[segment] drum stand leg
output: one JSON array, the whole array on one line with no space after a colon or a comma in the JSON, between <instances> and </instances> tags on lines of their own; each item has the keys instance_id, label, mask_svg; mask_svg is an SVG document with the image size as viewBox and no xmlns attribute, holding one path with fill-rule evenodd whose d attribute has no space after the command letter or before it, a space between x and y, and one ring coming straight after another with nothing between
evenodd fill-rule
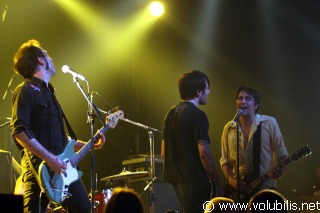
<instances>
[{"instance_id":1,"label":"drum stand leg","mask_svg":"<svg viewBox=\"0 0 320 213\"><path fill-rule=\"evenodd\" d=\"M148 201L149 207L148 205L149 213L155 213L155 195L154 184L153 184L156 179L156 177L154 177L146 186L144 189L144 191L148 190Z\"/></svg>"}]
</instances>

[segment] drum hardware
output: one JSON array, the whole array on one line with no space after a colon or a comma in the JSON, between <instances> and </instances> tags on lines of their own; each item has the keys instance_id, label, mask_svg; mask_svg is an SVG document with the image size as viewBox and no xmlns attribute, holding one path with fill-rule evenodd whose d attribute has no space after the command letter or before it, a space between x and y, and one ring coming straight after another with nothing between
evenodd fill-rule
<instances>
[{"instance_id":1,"label":"drum hardware","mask_svg":"<svg viewBox=\"0 0 320 213\"><path fill-rule=\"evenodd\" d=\"M107 203L110 199L111 198L112 190L111 189L108 189L100 191L95 191L94 194L94 204L93 202L94 209L94 213L105 213ZM91 202L92 198L91 193L88 194L90 200Z\"/></svg>"},{"instance_id":2,"label":"drum hardware","mask_svg":"<svg viewBox=\"0 0 320 213\"><path fill-rule=\"evenodd\" d=\"M153 181L156 176L155 175L155 163L154 144L154 133L157 132L161 134L163 133L157 129L151 127L125 118L122 118L123 121L127 122L144 129L147 130L149 138L150 160L150 179L152 180L149 189L150 198L149 207L149 211L150 213L154 213L155 211L155 198L154 200L155 191L153 185Z\"/></svg>"},{"instance_id":3,"label":"drum hardware","mask_svg":"<svg viewBox=\"0 0 320 213\"><path fill-rule=\"evenodd\" d=\"M100 181L108 181L108 182L112 181L125 180L133 178L137 178L147 176L149 175L149 172L145 171L136 172L132 172L128 171L124 168L122 172L118 174L105 177L100 179Z\"/></svg>"}]
</instances>

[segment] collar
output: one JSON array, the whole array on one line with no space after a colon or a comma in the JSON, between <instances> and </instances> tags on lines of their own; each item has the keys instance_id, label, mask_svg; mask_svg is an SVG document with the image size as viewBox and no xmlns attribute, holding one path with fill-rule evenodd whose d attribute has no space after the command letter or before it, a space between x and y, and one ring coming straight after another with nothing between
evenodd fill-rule
<instances>
[{"instance_id":1,"label":"collar","mask_svg":"<svg viewBox=\"0 0 320 213\"><path fill-rule=\"evenodd\" d=\"M31 86L34 90L39 90L40 92L40 88L42 89L46 89L52 91L54 91L54 88L51 83L48 83L48 87L47 85L44 81L39 78L32 76L31 78L27 79L26 80L27 84Z\"/></svg>"}]
</instances>

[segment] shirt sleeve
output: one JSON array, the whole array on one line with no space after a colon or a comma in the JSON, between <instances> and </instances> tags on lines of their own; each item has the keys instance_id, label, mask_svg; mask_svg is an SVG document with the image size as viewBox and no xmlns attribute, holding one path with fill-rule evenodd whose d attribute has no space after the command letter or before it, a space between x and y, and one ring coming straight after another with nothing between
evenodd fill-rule
<instances>
[{"instance_id":1,"label":"shirt sleeve","mask_svg":"<svg viewBox=\"0 0 320 213\"><path fill-rule=\"evenodd\" d=\"M11 131L12 135L17 134L23 131L26 133L29 138L34 138L34 134L30 128L30 118L32 102L32 96L28 90L24 87L22 86L18 86L13 95L12 102L12 120L10 124Z\"/></svg>"},{"instance_id":2,"label":"shirt sleeve","mask_svg":"<svg viewBox=\"0 0 320 213\"><path fill-rule=\"evenodd\" d=\"M271 131L272 137L272 147L274 151L276 158L277 159L282 156L287 156L288 154L287 150L285 146L283 137L280 131L279 125L278 124L275 118L274 118L270 120L271 122L270 121L271 128L269 128L273 131Z\"/></svg>"}]
</instances>

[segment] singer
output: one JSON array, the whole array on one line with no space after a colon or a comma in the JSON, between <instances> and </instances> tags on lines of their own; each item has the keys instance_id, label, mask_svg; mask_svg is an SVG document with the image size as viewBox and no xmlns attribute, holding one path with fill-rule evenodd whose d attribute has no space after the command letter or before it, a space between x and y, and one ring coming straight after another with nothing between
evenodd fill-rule
<instances>
[{"instance_id":1,"label":"singer","mask_svg":"<svg viewBox=\"0 0 320 213\"><path fill-rule=\"evenodd\" d=\"M288 155L281 132L276 119L270 116L257 114L260 106L260 95L256 89L249 87L240 87L236 94L236 103L237 109L241 109L241 115L237 121L239 125L239 157L240 191L251 181L265 174L275 166L275 162L280 163L287 159ZM237 168L238 164L237 159L237 125L235 125L230 128L230 126L233 121L229 121L224 127L221 139L222 156L220 162L224 175L227 180L228 186L236 192L238 188L237 173ZM285 170L274 172L269 179L265 181L262 185L257 187L253 193L265 188L276 188L276 179L282 176ZM227 197L234 192L225 189L226 197ZM251 194L243 200L243 202L247 202L253 194Z\"/></svg>"},{"instance_id":2,"label":"singer","mask_svg":"<svg viewBox=\"0 0 320 213\"><path fill-rule=\"evenodd\" d=\"M22 168L22 178L24 189L24 212L32 213L45 212L50 201L41 190L37 180L38 175L37 173L39 165L44 160L47 164L56 174L65 173L66 167L66 163L56 155L60 154L68 142L68 138L64 126L66 122L70 136L76 140L74 147L75 151L81 149L85 144L83 141L77 140L72 130L65 117L61 107L55 96L54 87L48 82L56 73L52 60L47 53L36 40L30 40L21 45L14 57L14 68L16 73L23 76L24 82L17 86L14 92L12 100L12 120L10 124L11 131L15 141L22 154L21 164ZM64 200L61 204L68 212L78 212L89 213L91 209L89 198L80 178L71 184L68 191L72 196ZM104 134L100 134L100 139L94 146L95 149L100 149L105 142ZM41 207L39 208L39 202Z\"/></svg>"}]
</instances>

